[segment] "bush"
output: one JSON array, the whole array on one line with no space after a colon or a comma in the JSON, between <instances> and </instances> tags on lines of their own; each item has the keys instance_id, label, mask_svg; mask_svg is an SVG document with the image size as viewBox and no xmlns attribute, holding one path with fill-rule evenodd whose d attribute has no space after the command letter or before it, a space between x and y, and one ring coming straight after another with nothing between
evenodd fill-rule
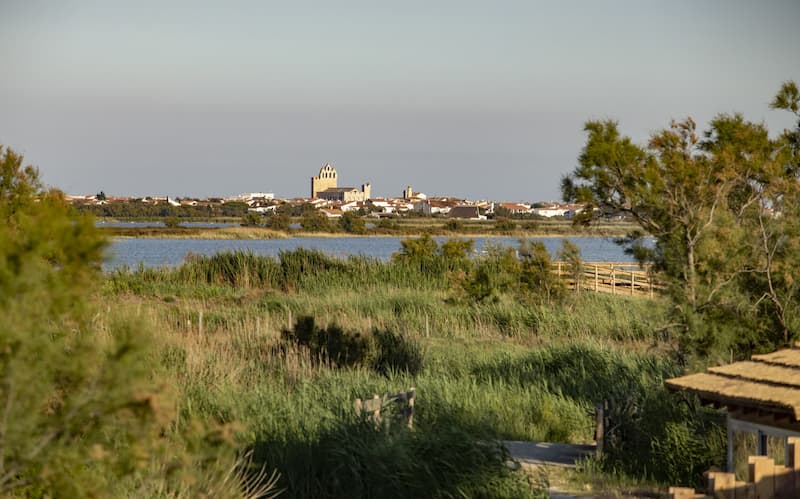
<instances>
[{"instance_id":1,"label":"bush","mask_svg":"<svg viewBox=\"0 0 800 499\"><path fill-rule=\"evenodd\" d=\"M175 228L180 227L180 222L179 218L174 216L171 216L164 219L164 223L165 227L170 228Z\"/></svg>"},{"instance_id":2,"label":"bush","mask_svg":"<svg viewBox=\"0 0 800 499\"><path fill-rule=\"evenodd\" d=\"M89 216L76 216L58 190L43 190L37 169L22 165L22 157L0 145L0 237L0 394L3 410L0 432L0 495L16 497L95 497L142 496L202 496L213 490L223 497L238 485L236 478L217 473L234 465L222 443L213 449L214 458L202 455L209 446L193 420L177 431L168 381L161 380L152 346L154 342L141 320L95 314L89 294L102 278L100 271L106 241Z\"/></svg>"},{"instance_id":3,"label":"bush","mask_svg":"<svg viewBox=\"0 0 800 499\"><path fill-rule=\"evenodd\" d=\"M312 316L303 316L298 318L292 330L285 329L281 331L283 340L291 344L307 348L315 361L326 362L338 367L350 367L365 364L371 356L371 347L369 339L357 333L346 332L336 324L331 325L326 328L321 328L316 325L315 320Z\"/></svg>"},{"instance_id":4,"label":"bush","mask_svg":"<svg viewBox=\"0 0 800 499\"><path fill-rule=\"evenodd\" d=\"M515 231L517 227L513 221L508 218L502 217L496 219L495 225L494 227L496 231L503 233L507 233Z\"/></svg>"},{"instance_id":5,"label":"bush","mask_svg":"<svg viewBox=\"0 0 800 499\"><path fill-rule=\"evenodd\" d=\"M316 210L306 211L302 216L301 222L301 227L308 232L333 232L334 229L330 221L326 215Z\"/></svg>"},{"instance_id":6,"label":"bush","mask_svg":"<svg viewBox=\"0 0 800 499\"><path fill-rule=\"evenodd\" d=\"M287 231L290 229L291 217L288 215L280 213L275 213L275 214L268 216L266 222L267 227L274 230Z\"/></svg>"},{"instance_id":7,"label":"bush","mask_svg":"<svg viewBox=\"0 0 800 499\"><path fill-rule=\"evenodd\" d=\"M445 224L445 229L449 231L456 232L464 230L464 224L460 220L454 219L449 219Z\"/></svg>"},{"instance_id":8,"label":"bush","mask_svg":"<svg viewBox=\"0 0 800 499\"><path fill-rule=\"evenodd\" d=\"M364 220L356 212L345 212L339 220L339 227L345 232L355 234L362 234L366 233L366 228Z\"/></svg>"},{"instance_id":9,"label":"bush","mask_svg":"<svg viewBox=\"0 0 800 499\"><path fill-rule=\"evenodd\" d=\"M373 369L377 372L385 375L394 372L404 372L411 375L418 375L423 369L423 354L419 344L407 337L395 333L389 330L374 330L373 334L376 350L376 356L373 362Z\"/></svg>"},{"instance_id":10,"label":"bush","mask_svg":"<svg viewBox=\"0 0 800 499\"><path fill-rule=\"evenodd\" d=\"M259 213L251 211L247 211L242 218L241 225L245 226L252 227L260 226L262 222L262 217Z\"/></svg>"}]
</instances>

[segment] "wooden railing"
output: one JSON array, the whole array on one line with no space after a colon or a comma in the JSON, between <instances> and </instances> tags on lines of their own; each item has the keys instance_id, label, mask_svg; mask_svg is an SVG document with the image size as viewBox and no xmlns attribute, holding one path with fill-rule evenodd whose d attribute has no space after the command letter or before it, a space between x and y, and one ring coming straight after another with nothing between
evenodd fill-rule
<instances>
[{"instance_id":1,"label":"wooden railing","mask_svg":"<svg viewBox=\"0 0 800 499\"><path fill-rule=\"evenodd\" d=\"M386 418L383 410L389 407L395 409L394 416L401 421L403 425L413 429L414 410L416 397L416 391L413 386L406 391L402 391L394 394L385 394L381 397L376 394L372 399L356 399L354 404L357 415L364 417L374 423L377 429L384 425L387 429L390 425L390 419Z\"/></svg>"},{"instance_id":2,"label":"wooden railing","mask_svg":"<svg viewBox=\"0 0 800 499\"><path fill-rule=\"evenodd\" d=\"M614 294L652 297L663 288L655 279L651 264L642 264L627 262L582 262L578 273L574 272L573 266L566 262L557 261L552 263L555 273L564 280L569 288Z\"/></svg>"},{"instance_id":3,"label":"wooden railing","mask_svg":"<svg viewBox=\"0 0 800 499\"><path fill-rule=\"evenodd\" d=\"M766 456L750 456L748 460L749 476L746 482L737 481L734 473L714 472L708 471L705 475L707 482L707 489L705 493L697 493L693 488L673 487L669 489L669 499L715 499L719 498L730 499L795 499L800 497L800 437L788 437L787 442L787 453L788 457L787 466L775 465L773 459Z\"/></svg>"}]
</instances>

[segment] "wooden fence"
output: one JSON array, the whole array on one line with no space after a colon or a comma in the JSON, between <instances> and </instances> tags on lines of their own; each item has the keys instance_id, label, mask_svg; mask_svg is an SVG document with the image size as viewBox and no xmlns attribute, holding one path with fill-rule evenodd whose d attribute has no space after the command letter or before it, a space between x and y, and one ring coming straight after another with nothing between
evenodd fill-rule
<instances>
[{"instance_id":1,"label":"wooden fence","mask_svg":"<svg viewBox=\"0 0 800 499\"><path fill-rule=\"evenodd\" d=\"M558 261L553 263L554 272L572 289L585 290L615 294L652 297L663 288L655 279L651 264L642 264L627 262L583 262L577 270L567 262Z\"/></svg>"},{"instance_id":2,"label":"wooden fence","mask_svg":"<svg viewBox=\"0 0 800 499\"><path fill-rule=\"evenodd\" d=\"M795 499L800 497L800 437L789 437L787 441L788 461L786 466L780 465L775 465L773 459L766 456L752 456L748 458L749 474L747 482L737 481L734 473L714 472L705 473L708 487L706 493L697 493L692 488L674 487L669 488L669 499Z\"/></svg>"},{"instance_id":3,"label":"wooden fence","mask_svg":"<svg viewBox=\"0 0 800 499\"><path fill-rule=\"evenodd\" d=\"M391 394L385 394L381 397L375 394L372 399L356 399L355 404L355 408L357 415L365 417L375 424L376 428L380 427L382 424L388 428L390 424L390 418L386 418L383 410L388 407L394 408L393 414L403 425L413 429L414 410L416 395L416 391L413 386L407 391Z\"/></svg>"}]
</instances>

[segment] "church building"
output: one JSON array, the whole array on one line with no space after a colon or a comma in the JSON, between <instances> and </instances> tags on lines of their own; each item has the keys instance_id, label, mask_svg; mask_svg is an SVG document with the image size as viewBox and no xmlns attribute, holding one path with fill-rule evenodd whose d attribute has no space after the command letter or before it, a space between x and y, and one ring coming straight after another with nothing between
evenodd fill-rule
<instances>
[{"instance_id":1,"label":"church building","mask_svg":"<svg viewBox=\"0 0 800 499\"><path fill-rule=\"evenodd\" d=\"M360 190L353 187L337 187L337 171L329 164L325 164L320 170L318 176L311 177L311 198L342 202L363 201L370 199L371 195L371 185L368 183L362 185Z\"/></svg>"}]
</instances>

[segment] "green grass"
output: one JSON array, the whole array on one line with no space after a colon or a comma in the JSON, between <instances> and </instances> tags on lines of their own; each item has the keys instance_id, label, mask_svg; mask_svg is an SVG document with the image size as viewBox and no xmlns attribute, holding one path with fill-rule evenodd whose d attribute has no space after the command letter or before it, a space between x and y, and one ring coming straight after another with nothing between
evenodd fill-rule
<instances>
[{"instance_id":1,"label":"green grass","mask_svg":"<svg viewBox=\"0 0 800 499\"><path fill-rule=\"evenodd\" d=\"M715 458L714 449L694 445L704 432L715 431L712 421L690 403L681 405L665 392L662 380L681 372L666 353L671 348L656 332L665 312L661 301L584 293L552 304L500 292L498 301L473 303L454 298L453 275L444 267L426 268L362 258L339 260L302 249L272 258L237 252L193 259L177 269L119 270L107 276L104 299L113 307L143 310L158 331L161 364L176 378L181 395L180 408L185 420L202 419L236 425L240 449L254 451L255 463L279 470L286 497L342 497L386 495L408 497L529 497L540 493L535 483L505 467L497 439L587 442L593 438L595 404L608 399L624 402L619 409L628 440L602 466L663 480L690 482L695 471ZM302 315L312 315L321 326L336 323L345 330L368 334L375 329L392 331L419 345L423 359L422 370L414 376L402 372L378 373L366 365L340 369L312 358L301 348L279 349L281 332ZM417 413L413 432L398 428L378 432L356 419L353 400L412 387L417 388ZM670 475L659 474L652 461L682 444L674 438L688 438L697 457L688 467L670 469Z\"/></svg>"}]
</instances>

